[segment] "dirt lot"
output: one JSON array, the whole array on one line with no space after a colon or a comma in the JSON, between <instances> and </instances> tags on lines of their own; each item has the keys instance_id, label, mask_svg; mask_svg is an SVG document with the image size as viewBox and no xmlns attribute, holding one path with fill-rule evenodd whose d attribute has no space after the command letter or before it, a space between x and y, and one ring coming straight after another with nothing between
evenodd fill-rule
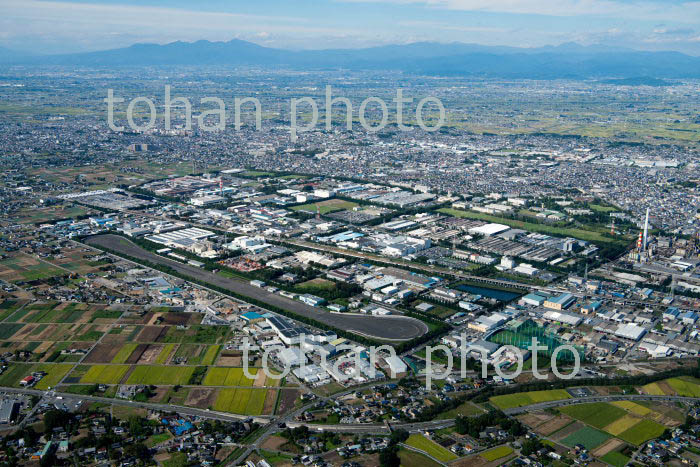
<instances>
[{"instance_id":1,"label":"dirt lot","mask_svg":"<svg viewBox=\"0 0 700 467\"><path fill-rule=\"evenodd\" d=\"M239 356L225 356L221 355L216 363L219 366L229 366L240 367L243 359Z\"/></svg>"},{"instance_id":2,"label":"dirt lot","mask_svg":"<svg viewBox=\"0 0 700 467\"><path fill-rule=\"evenodd\" d=\"M83 362L86 363L110 363L119 351L121 347L110 343L98 343L93 349L85 358Z\"/></svg>"},{"instance_id":3,"label":"dirt lot","mask_svg":"<svg viewBox=\"0 0 700 467\"><path fill-rule=\"evenodd\" d=\"M125 363L130 364L134 364L138 362L141 358L142 355L148 346L148 344L139 344L135 349L130 355L126 361Z\"/></svg>"},{"instance_id":4,"label":"dirt lot","mask_svg":"<svg viewBox=\"0 0 700 467\"><path fill-rule=\"evenodd\" d=\"M272 415L276 404L278 391L270 390L266 393L266 397L262 413L266 415Z\"/></svg>"},{"instance_id":5,"label":"dirt lot","mask_svg":"<svg viewBox=\"0 0 700 467\"><path fill-rule=\"evenodd\" d=\"M616 438L612 438L600 446L595 450L591 453L596 457L601 457L610 452L625 444L624 442Z\"/></svg>"},{"instance_id":6,"label":"dirt lot","mask_svg":"<svg viewBox=\"0 0 700 467\"><path fill-rule=\"evenodd\" d=\"M167 328L162 326L145 326L139 334L136 340L139 342L156 342L161 335L167 333Z\"/></svg>"},{"instance_id":7,"label":"dirt lot","mask_svg":"<svg viewBox=\"0 0 700 467\"><path fill-rule=\"evenodd\" d=\"M214 388L193 388L189 393L185 403L185 405L202 409L206 409L213 406L216 399L218 390Z\"/></svg>"},{"instance_id":8,"label":"dirt lot","mask_svg":"<svg viewBox=\"0 0 700 467\"><path fill-rule=\"evenodd\" d=\"M279 397L280 399L278 409L278 414L283 414L293 409L296 400L300 394L300 391L296 390L288 389L281 389Z\"/></svg>"},{"instance_id":9,"label":"dirt lot","mask_svg":"<svg viewBox=\"0 0 700 467\"><path fill-rule=\"evenodd\" d=\"M159 344L149 344L145 350L142 353L137 363L140 364L150 364L154 363L162 350L164 346Z\"/></svg>"}]
</instances>

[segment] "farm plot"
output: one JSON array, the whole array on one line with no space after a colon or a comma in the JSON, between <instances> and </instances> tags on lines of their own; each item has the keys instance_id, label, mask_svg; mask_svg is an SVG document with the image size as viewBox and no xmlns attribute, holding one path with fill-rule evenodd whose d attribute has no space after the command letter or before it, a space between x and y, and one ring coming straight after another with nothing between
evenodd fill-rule
<instances>
[{"instance_id":1,"label":"farm plot","mask_svg":"<svg viewBox=\"0 0 700 467\"><path fill-rule=\"evenodd\" d=\"M26 303L26 301L12 300L5 300L0 303L0 321L4 321L7 318L14 313Z\"/></svg>"},{"instance_id":2,"label":"farm plot","mask_svg":"<svg viewBox=\"0 0 700 467\"><path fill-rule=\"evenodd\" d=\"M41 261L34 257L22 252L14 252L11 256L0 261L0 279L13 283L25 282L29 282L51 278L68 274L67 272L52 265L46 262Z\"/></svg>"},{"instance_id":3,"label":"farm plot","mask_svg":"<svg viewBox=\"0 0 700 467\"><path fill-rule=\"evenodd\" d=\"M143 328L135 340L139 342L156 342L164 335L168 332L168 328L163 326L144 326Z\"/></svg>"},{"instance_id":4,"label":"farm plot","mask_svg":"<svg viewBox=\"0 0 700 467\"><path fill-rule=\"evenodd\" d=\"M119 349L117 353L111 361L111 363L121 364L126 363L130 356L139 345L140 344L134 343L126 343Z\"/></svg>"},{"instance_id":5,"label":"farm plot","mask_svg":"<svg viewBox=\"0 0 700 467\"><path fill-rule=\"evenodd\" d=\"M627 413L625 410L607 403L600 403L580 404L559 408L560 412L597 428L603 428L621 418Z\"/></svg>"},{"instance_id":6,"label":"farm plot","mask_svg":"<svg viewBox=\"0 0 700 467\"><path fill-rule=\"evenodd\" d=\"M672 378L665 381L672 387L677 395L687 397L700 397L700 381L694 378L688 377L680 377L678 378Z\"/></svg>"},{"instance_id":7,"label":"farm plot","mask_svg":"<svg viewBox=\"0 0 700 467\"><path fill-rule=\"evenodd\" d=\"M118 345L101 342L95 346L84 359L84 363L108 363L114 360L123 347ZM124 363L123 361L118 363Z\"/></svg>"},{"instance_id":8,"label":"farm plot","mask_svg":"<svg viewBox=\"0 0 700 467\"><path fill-rule=\"evenodd\" d=\"M241 388L221 389L214 404L214 410L223 412L227 412L246 415L259 415L263 414L268 391L265 389Z\"/></svg>"},{"instance_id":9,"label":"farm plot","mask_svg":"<svg viewBox=\"0 0 700 467\"><path fill-rule=\"evenodd\" d=\"M157 357L155 363L159 364L163 364L167 363L177 345L178 344L165 344Z\"/></svg>"},{"instance_id":10,"label":"farm plot","mask_svg":"<svg viewBox=\"0 0 700 467\"><path fill-rule=\"evenodd\" d=\"M130 368L128 365L91 365L79 381L80 383L101 384L119 384Z\"/></svg>"},{"instance_id":11,"label":"farm plot","mask_svg":"<svg viewBox=\"0 0 700 467\"><path fill-rule=\"evenodd\" d=\"M26 325L19 323L0 323L0 339L6 340L9 339L17 333L21 329Z\"/></svg>"},{"instance_id":12,"label":"farm plot","mask_svg":"<svg viewBox=\"0 0 700 467\"><path fill-rule=\"evenodd\" d=\"M422 451L441 462L449 462L458 458L457 456L445 448L421 435L416 434L409 436L405 443L410 446Z\"/></svg>"},{"instance_id":13,"label":"farm plot","mask_svg":"<svg viewBox=\"0 0 700 467\"><path fill-rule=\"evenodd\" d=\"M32 368L33 372L42 371L48 373L35 385L36 389L45 390L51 387L55 387L66 375L73 368L73 364L41 364Z\"/></svg>"},{"instance_id":14,"label":"farm plot","mask_svg":"<svg viewBox=\"0 0 700 467\"><path fill-rule=\"evenodd\" d=\"M559 390L533 391L496 396L490 398L491 403L500 409L505 409L519 407L544 402L568 399L572 397L566 390L561 389Z\"/></svg>"},{"instance_id":15,"label":"farm plot","mask_svg":"<svg viewBox=\"0 0 700 467\"><path fill-rule=\"evenodd\" d=\"M666 427L654 421L646 419L642 419L641 421L618 435L619 438L629 443L637 446L651 439L659 437L666 429Z\"/></svg>"},{"instance_id":16,"label":"farm plot","mask_svg":"<svg viewBox=\"0 0 700 467\"><path fill-rule=\"evenodd\" d=\"M584 446L588 450L593 450L611 438L609 435L601 431L591 427L585 426L561 440L563 444L569 447L573 447L579 444Z\"/></svg>"},{"instance_id":17,"label":"farm plot","mask_svg":"<svg viewBox=\"0 0 700 467\"><path fill-rule=\"evenodd\" d=\"M127 379L127 384L165 385L180 385L187 384L196 367L149 366L144 365L135 367Z\"/></svg>"},{"instance_id":18,"label":"farm plot","mask_svg":"<svg viewBox=\"0 0 700 467\"><path fill-rule=\"evenodd\" d=\"M245 376L242 368L211 367L204 378L203 385L206 386L253 386L255 380ZM256 368L249 368L249 373L257 376L258 369Z\"/></svg>"}]
</instances>

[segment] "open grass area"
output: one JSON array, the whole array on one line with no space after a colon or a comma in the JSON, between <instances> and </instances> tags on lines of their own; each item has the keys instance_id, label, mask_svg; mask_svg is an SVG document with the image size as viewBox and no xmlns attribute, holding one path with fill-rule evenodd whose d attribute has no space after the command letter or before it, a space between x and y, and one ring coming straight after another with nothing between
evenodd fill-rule
<instances>
[{"instance_id":1,"label":"open grass area","mask_svg":"<svg viewBox=\"0 0 700 467\"><path fill-rule=\"evenodd\" d=\"M187 384L195 369L195 367L190 366L186 367L182 366L160 366L140 365L135 367L129 376L126 383L131 384L160 385L180 385Z\"/></svg>"},{"instance_id":2,"label":"open grass area","mask_svg":"<svg viewBox=\"0 0 700 467\"><path fill-rule=\"evenodd\" d=\"M437 418L438 420L445 419L451 419L457 417L458 415L463 416L471 416L478 415L484 413L483 409L470 402L465 402L456 408L446 412L441 413Z\"/></svg>"},{"instance_id":3,"label":"open grass area","mask_svg":"<svg viewBox=\"0 0 700 467\"><path fill-rule=\"evenodd\" d=\"M263 413L264 405L268 390L264 389L243 388L221 389L214 404L213 409L217 411L248 415L259 415Z\"/></svg>"},{"instance_id":4,"label":"open grass area","mask_svg":"<svg viewBox=\"0 0 700 467\"><path fill-rule=\"evenodd\" d=\"M119 384L130 367L127 365L91 365L86 372L80 379L80 383L112 384Z\"/></svg>"},{"instance_id":5,"label":"open grass area","mask_svg":"<svg viewBox=\"0 0 700 467\"><path fill-rule=\"evenodd\" d=\"M450 451L422 435L413 434L406 440L405 444L420 450L426 453L435 459L441 462L449 462L458 458L457 456Z\"/></svg>"},{"instance_id":6,"label":"open grass area","mask_svg":"<svg viewBox=\"0 0 700 467\"><path fill-rule=\"evenodd\" d=\"M504 224L515 228L524 229L533 232L548 234L555 236L566 237L572 237L588 241L603 243L616 243L620 241L606 236L602 232L580 229L582 228L560 227L547 224L543 224L523 221L500 217L473 211L466 211L449 208L441 208L438 212L456 217L480 220L487 222L498 223Z\"/></svg>"},{"instance_id":7,"label":"open grass area","mask_svg":"<svg viewBox=\"0 0 700 467\"><path fill-rule=\"evenodd\" d=\"M591 450L596 448L601 445L610 438L610 435L591 427L585 426L560 441L566 446L573 447L578 444L583 445L586 449Z\"/></svg>"},{"instance_id":8,"label":"open grass area","mask_svg":"<svg viewBox=\"0 0 700 467\"><path fill-rule=\"evenodd\" d=\"M537 403L559 400L570 399L571 395L564 390L560 389L558 390L534 391L495 396L490 398L491 403L500 409L505 409L530 405Z\"/></svg>"},{"instance_id":9,"label":"open grass area","mask_svg":"<svg viewBox=\"0 0 700 467\"><path fill-rule=\"evenodd\" d=\"M513 449L508 446L500 446L493 449L484 452L480 454L481 457L490 462L497 460L510 455L514 452Z\"/></svg>"}]
</instances>

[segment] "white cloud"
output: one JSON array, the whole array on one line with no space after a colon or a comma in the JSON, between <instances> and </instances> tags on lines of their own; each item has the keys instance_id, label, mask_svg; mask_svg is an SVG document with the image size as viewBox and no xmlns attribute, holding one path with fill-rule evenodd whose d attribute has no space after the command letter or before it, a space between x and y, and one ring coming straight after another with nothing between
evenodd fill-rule
<instances>
[{"instance_id":1,"label":"white cloud","mask_svg":"<svg viewBox=\"0 0 700 467\"><path fill-rule=\"evenodd\" d=\"M642 0L627 2L612 0L342 0L347 2L362 3L422 4L432 7L463 11L553 16L562 17L592 16L642 20L671 21L693 24L700 23L700 1L688 1L674 4L667 1L655 0Z\"/></svg>"}]
</instances>

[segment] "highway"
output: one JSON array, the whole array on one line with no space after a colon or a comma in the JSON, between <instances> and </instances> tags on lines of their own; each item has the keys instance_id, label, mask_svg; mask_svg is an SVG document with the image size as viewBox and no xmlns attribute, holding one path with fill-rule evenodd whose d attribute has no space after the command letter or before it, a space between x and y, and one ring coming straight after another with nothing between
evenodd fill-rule
<instances>
[{"instance_id":1,"label":"highway","mask_svg":"<svg viewBox=\"0 0 700 467\"><path fill-rule=\"evenodd\" d=\"M91 246L107 248L117 253L169 267L181 274L230 291L243 296L249 297L333 327L357 333L357 334L382 340L399 341L409 340L424 334L428 331L427 325L418 319L404 316L372 316L360 314L338 313L330 313L323 309L309 306L302 302L294 300L252 285L245 281L222 276L203 269L163 257L145 250L121 236L107 234L87 238L85 243Z\"/></svg>"}]
</instances>

